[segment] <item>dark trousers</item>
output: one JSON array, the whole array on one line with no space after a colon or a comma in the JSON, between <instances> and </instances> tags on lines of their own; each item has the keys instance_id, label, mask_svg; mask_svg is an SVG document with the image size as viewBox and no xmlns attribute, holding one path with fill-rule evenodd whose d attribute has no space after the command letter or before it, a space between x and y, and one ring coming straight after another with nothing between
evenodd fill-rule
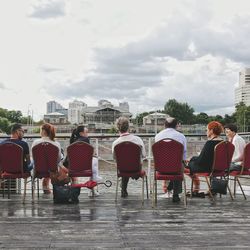
<instances>
[{"instance_id":1,"label":"dark trousers","mask_svg":"<svg viewBox=\"0 0 250 250\"><path fill-rule=\"evenodd\" d=\"M176 194L182 193L182 181L176 180L172 181L170 181L168 187L166 188L170 191L173 190L173 195L178 195Z\"/></svg>"},{"instance_id":2,"label":"dark trousers","mask_svg":"<svg viewBox=\"0 0 250 250\"><path fill-rule=\"evenodd\" d=\"M127 186L129 181L129 177L122 177L122 180L121 185L122 191L127 191Z\"/></svg>"}]
</instances>

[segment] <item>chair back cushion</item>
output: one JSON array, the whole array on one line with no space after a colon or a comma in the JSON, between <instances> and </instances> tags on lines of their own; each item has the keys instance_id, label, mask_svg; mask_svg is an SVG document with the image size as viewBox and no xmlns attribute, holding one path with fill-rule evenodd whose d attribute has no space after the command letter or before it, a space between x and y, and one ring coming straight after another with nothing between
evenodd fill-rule
<instances>
[{"instance_id":1,"label":"chair back cushion","mask_svg":"<svg viewBox=\"0 0 250 250\"><path fill-rule=\"evenodd\" d=\"M117 166L117 170L119 174L126 173L139 173L141 170L141 147L133 142L125 141L118 144L114 147L114 152Z\"/></svg>"},{"instance_id":2,"label":"chair back cushion","mask_svg":"<svg viewBox=\"0 0 250 250\"><path fill-rule=\"evenodd\" d=\"M67 151L67 155L69 164L68 169L69 167L69 176L74 177L91 177L92 175L92 161L94 150L94 148L89 144L82 141L77 141L68 146Z\"/></svg>"},{"instance_id":3,"label":"chair back cushion","mask_svg":"<svg viewBox=\"0 0 250 250\"><path fill-rule=\"evenodd\" d=\"M244 149L243 162L243 167L244 171L246 171L250 169L250 143L246 144L246 145Z\"/></svg>"},{"instance_id":4,"label":"chair back cushion","mask_svg":"<svg viewBox=\"0 0 250 250\"><path fill-rule=\"evenodd\" d=\"M14 143L10 142L4 142L6 143L0 144L0 170L2 170L2 172L5 172L13 174L23 174L23 148L20 146Z\"/></svg>"},{"instance_id":5,"label":"chair back cushion","mask_svg":"<svg viewBox=\"0 0 250 250\"><path fill-rule=\"evenodd\" d=\"M152 145L152 150L154 161L155 171L157 171L163 174L178 174L182 172L183 147L183 144L175 140L166 138L157 142Z\"/></svg>"},{"instance_id":6,"label":"chair back cushion","mask_svg":"<svg viewBox=\"0 0 250 250\"><path fill-rule=\"evenodd\" d=\"M34 172L35 176L40 178L45 177L49 177L50 172L54 172L57 171L59 152L59 148L51 143L47 142L43 142L38 144L32 148L32 154L34 162Z\"/></svg>"},{"instance_id":7,"label":"chair back cushion","mask_svg":"<svg viewBox=\"0 0 250 250\"><path fill-rule=\"evenodd\" d=\"M222 141L215 146L214 151L214 158L212 172L217 172L217 173L221 172L223 174L230 166L230 165L234 151L234 145L231 143L227 141Z\"/></svg>"}]
</instances>

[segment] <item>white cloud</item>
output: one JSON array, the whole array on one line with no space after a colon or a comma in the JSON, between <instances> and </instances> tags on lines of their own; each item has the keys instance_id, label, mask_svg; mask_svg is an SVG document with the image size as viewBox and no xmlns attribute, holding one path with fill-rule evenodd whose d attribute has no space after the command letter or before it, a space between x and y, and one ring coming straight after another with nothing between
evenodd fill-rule
<instances>
[{"instance_id":1,"label":"white cloud","mask_svg":"<svg viewBox=\"0 0 250 250\"><path fill-rule=\"evenodd\" d=\"M248 11L250 4L247 0L234 1L214 0L198 1L194 0L178 1L158 0L154 1L130 0L85 1L77 0L16 1L13 9L13 0L0 2L0 27L1 31L0 68L0 107L20 109L25 113L30 103L39 117L45 112L46 102L50 100L57 100L67 107L68 102L75 98L81 99L90 105L96 104L99 99L105 98L115 102L128 101L133 112L161 109L169 98L174 98L180 101L187 102L197 111L226 113L234 107L234 88L238 78L238 73L241 68L250 66L250 58L248 42L250 37L250 22Z\"/></svg>"},{"instance_id":2,"label":"white cloud","mask_svg":"<svg viewBox=\"0 0 250 250\"><path fill-rule=\"evenodd\" d=\"M31 6L31 10L30 11L29 16L33 18L42 19L46 20L47 19L54 19L56 18L65 16L66 13L65 8L66 7L65 0L38 0Z\"/></svg>"}]
</instances>

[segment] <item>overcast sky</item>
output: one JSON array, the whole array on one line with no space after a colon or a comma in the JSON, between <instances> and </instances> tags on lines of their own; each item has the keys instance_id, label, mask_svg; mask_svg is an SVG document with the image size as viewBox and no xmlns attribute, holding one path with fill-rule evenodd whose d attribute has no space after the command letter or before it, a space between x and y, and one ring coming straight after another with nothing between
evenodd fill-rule
<instances>
[{"instance_id":1,"label":"overcast sky","mask_svg":"<svg viewBox=\"0 0 250 250\"><path fill-rule=\"evenodd\" d=\"M33 111L35 119L40 119L46 111L46 101L55 100L68 109L68 103L75 99L82 100L90 106L96 106L99 99L107 99L116 105L123 101L129 102L131 112L136 113L163 108L168 99L174 98L180 102L186 102L194 108L196 112L205 112L209 114L231 114L234 110L234 89L237 85L239 70L250 66L250 1L243 0L113 0L6 0L0 2L0 107L10 110L20 110L27 116L28 109Z\"/></svg>"}]
</instances>

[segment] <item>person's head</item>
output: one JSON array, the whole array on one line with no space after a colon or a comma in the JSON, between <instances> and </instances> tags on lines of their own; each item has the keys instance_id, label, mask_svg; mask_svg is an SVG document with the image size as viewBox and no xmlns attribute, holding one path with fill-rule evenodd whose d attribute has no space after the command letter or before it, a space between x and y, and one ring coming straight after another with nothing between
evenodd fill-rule
<instances>
[{"instance_id":1,"label":"person's head","mask_svg":"<svg viewBox=\"0 0 250 250\"><path fill-rule=\"evenodd\" d=\"M124 133L128 132L129 128L129 122L128 118L124 117L119 117L116 122L116 125L120 133Z\"/></svg>"},{"instance_id":2,"label":"person's head","mask_svg":"<svg viewBox=\"0 0 250 250\"><path fill-rule=\"evenodd\" d=\"M72 132L70 140L70 144L76 141L78 138L83 137L87 137L88 135L88 131L87 127L86 127L83 125L79 125L78 127L77 125L77 129L76 127Z\"/></svg>"},{"instance_id":3,"label":"person's head","mask_svg":"<svg viewBox=\"0 0 250 250\"><path fill-rule=\"evenodd\" d=\"M40 131L41 135L41 136L48 137L53 141L55 140L55 127L52 125L48 123L44 123L41 127Z\"/></svg>"},{"instance_id":4,"label":"person's head","mask_svg":"<svg viewBox=\"0 0 250 250\"><path fill-rule=\"evenodd\" d=\"M216 137L220 135L223 131L223 127L222 124L216 121L210 121L212 122L208 123L207 128L207 137L210 138Z\"/></svg>"},{"instance_id":5,"label":"person's head","mask_svg":"<svg viewBox=\"0 0 250 250\"><path fill-rule=\"evenodd\" d=\"M16 123L12 125L11 130L11 137L16 139L20 139L20 141L23 137L24 133L24 131L21 124Z\"/></svg>"},{"instance_id":6,"label":"person's head","mask_svg":"<svg viewBox=\"0 0 250 250\"><path fill-rule=\"evenodd\" d=\"M226 136L230 139L232 139L237 132L237 126L234 124L228 124L224 126Z\"/></svg>"},{"instance_id":7,"label":"person's head","mask_svg":"<svg viewBox=\"0 0 250 250\"><path fill-rule=\"evenodd\" d=\"M167 117L165 121L165 128L172 128L176 129L178 122L175 118L171 117Z\"/></svg>"}]
</instances>

